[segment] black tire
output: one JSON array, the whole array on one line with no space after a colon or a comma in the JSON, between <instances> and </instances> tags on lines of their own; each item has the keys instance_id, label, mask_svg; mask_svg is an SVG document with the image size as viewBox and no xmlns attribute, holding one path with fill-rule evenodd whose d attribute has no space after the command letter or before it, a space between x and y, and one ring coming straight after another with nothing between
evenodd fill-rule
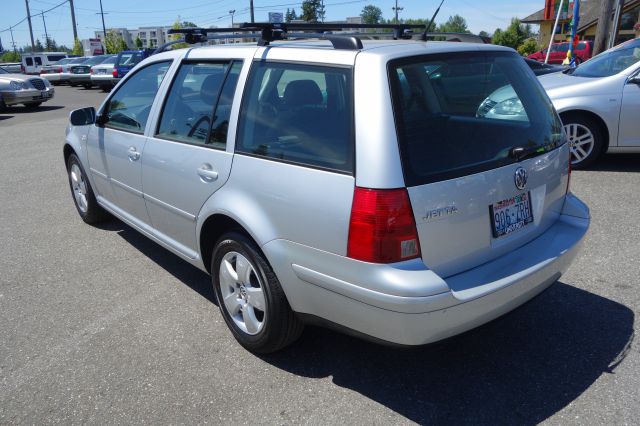
<instances>
[{"instance_id":1,"label":"black tire","mask_svg":"<svg viewBox=\"0 0 640 426\"><path fill-rule=\"evenodd\" d=\"M91 89L92 85L93 84L88 83L84 83L83 86L86 89Z\"/></svg>"},{"instance_id":2,"label":"black tire","mask_svg":"<svg viewBox=\"0 0 640 426\"><path fill-rule=\"evenodd\" d=\"M303 331L304 326L291 309L277 277L259 249L251 239L239 232L231 232L222 236L215 245L212 257L211 272L213 285L220 310L224 319L235 338L243 347L252 352L262 354L274 352L281 349L295 341ZM223 258L227 255L233 256L234 253L244 256L249 262L257 279L250 285L255 288L256 282L264 295L266 307L263 313L263 328L255 334L251 334L239 327L232 317L224 302L220 282L220 273Z\"/></svg>"},{"instance_id":3,"label":"black tire","mask_svg":"<svg viewBox=\"0 0 640 426\"><path fill-rule=\"evenodd\" d=\"M103 90L101 91L106 93L110 92L111 87L109 86L103 85L101 87L100 85L100 89Z\"/></svg>"},{"instance_id":4,"label":"black tire","mask_svg":"<svg viewBox=\"0 0 640 426\"><path fill-rule=\"evenodd\" d=\"M572 149L572 160L571 167L576 170L588 168L599 158L603 151L605 144L605 137L602 128L596 120L591 117L576 113L562 114L562 119L571 147L575 141L574 135L571 135L569 130L572 125L582 126L588 130L593 135L593 146L586 157L579 159Z\"/></svg>"},{"instance_id":5,"label":"black tire","mask_svg":"<svg viewBox=\"0 0 640 426\"><path fill-rule=\"evenodd\" d=\"M76 87L80 84L75 83L69 83L71 87Z\"/></svg>"},{"instance_id":6,"label":"black tire","mask_svg":"<svg viewBox=\"0 0 640 426\"><path fill-rule=\"evenodd\" d=\"M78 158L74 152L69 157L67 161L67 174L73 201L78 213L84 222L88 224L95 224L105 220L110 216L97 202L93 190L84 170ZM85 196L87 205L86 209L81 208L76 198L74 190L74 185L72 181L71 170L74 165L77 165L83 180L86 190Z\"/></svg>"}]
</instances>

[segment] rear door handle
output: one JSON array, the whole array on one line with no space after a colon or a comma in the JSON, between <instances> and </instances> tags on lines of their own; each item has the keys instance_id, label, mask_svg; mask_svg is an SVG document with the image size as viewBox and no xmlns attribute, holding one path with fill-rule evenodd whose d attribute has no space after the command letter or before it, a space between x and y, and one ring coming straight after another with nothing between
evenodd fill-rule
<instances>
[{"instance_id":1,"label":"rear door handle","mask_svg":"<svg viewBox=\"0 0 640 426\"><path fill-rule=\"evenodd\" d=\"M205 181L207 182L211 182L217 180L218 176L218 172L213 170L210 164L205 163L200 166L197 170L198 175Z\"/></svg>"},{"instance_id":2,"label":"rear door handle","mask_svg":"<svg viewBox=\"0 0 640 426\"><path fill-rule=\"evenodd\" d=\"M140 158L140 154L133 145L128 150L128 156L131 161L136 161Z\"/></svg>"}]
</instances>

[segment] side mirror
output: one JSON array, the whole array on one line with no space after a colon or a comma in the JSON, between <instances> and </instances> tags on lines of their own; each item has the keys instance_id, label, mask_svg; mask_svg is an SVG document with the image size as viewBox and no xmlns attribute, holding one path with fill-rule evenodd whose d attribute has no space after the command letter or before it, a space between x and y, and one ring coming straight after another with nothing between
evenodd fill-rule
<instances>
[{"instance_id":1,"label":"side mirror","mask_svg":"<svg viewBox=\"0 0 640 426\"><path fill-rule=\"evenodd\" d=\"M75 126L80 126L89 125L95 123L96 119L96 112L94 107L84 108L75 110L70 113L70 123Z\"/></svg>"},{"instance_id":2,"label":"side mirror","mask_svg":"<svg viewBox=\"0 0 640 426\"><path fill-rule=\"evenodd\" d=\"M640 85L640 75L636 75L636 76L629 79L628 82L629 84L633 84Z\"/></svg>"}]
</instances>

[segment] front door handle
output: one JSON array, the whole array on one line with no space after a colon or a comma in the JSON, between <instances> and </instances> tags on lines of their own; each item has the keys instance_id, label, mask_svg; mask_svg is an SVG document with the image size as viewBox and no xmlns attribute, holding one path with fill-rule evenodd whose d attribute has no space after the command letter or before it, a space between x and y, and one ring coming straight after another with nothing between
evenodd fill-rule
<instances>
[{"instance_id":1,"label":"front door handle","mask_svg":"<svg viewBox=\"0 0 640 426\"><path fill-rule=\"evenodd\" d=\"M212 165L204 163L197 170L198 175L206 182L211 182L217 180L218 176L218 172L214 171L211 166Z\"/></svg>"},{"instance_id":2,"label":"front door handle","mask_svg":"<svg viewBox=\"0 0 640 426\"><path fill-rule=\"evenodd\" d=\"M131 161L136 161L140 158L140 154L133 145L128 150L128 156Z\"/></svg>"}]
</instances>

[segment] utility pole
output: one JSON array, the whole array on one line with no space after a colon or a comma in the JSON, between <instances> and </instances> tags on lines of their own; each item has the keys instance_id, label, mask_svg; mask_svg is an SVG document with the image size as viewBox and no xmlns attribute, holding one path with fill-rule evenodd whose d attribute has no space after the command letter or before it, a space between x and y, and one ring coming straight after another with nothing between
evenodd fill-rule
<instances>
[{"instance_id":1,"label":"utility pole","mask_svg":"<svg viewBox=\"0 0 640 426\"><path fill-rule=\"evenodd\" d=\"M594 43L593 52L593 56L598 54L605 50L606 44L606 39L609 32L611 17L613 6L615 0L602 0L601 11L597 26L596 35Z\"/></svg>"},{"instance_id":2,"label":"utility pole","mask_svg":"<svg viewBox=\"0 0 640 426\"><path fill-rule=\"evenodd\" d=\"M75 44L75 40L78 38L77 31L77 26L75 16L75 12L74 7L73 0L69 0L71 15L73 34L74 38L74 42Z\"/></svg>"},{"instance_id":3,"label":"utility pole","mask_svg":"<svg viewBox=\"0 0 640 426\"><path fill-rule=\"evenodd\" d=\"M624 4L624 0L618 0L614 15L613 22L613 26L607 47L609 49L615 46L615 44L621 23L622 13Z\"/></svg>"},{"instance_id":4,"label":"utility pole","mask_svg":"<svg viewBox=\"0 0 640 426\"><path fill-rule=\"evenodd\" d=\"M231 27L233 28L234 24L234 15L236 11L234 8L233 10L229 10L229 14L231 15L231 25L232 23Z\"/></svg>"},{"instance_id":5,"label":"utility pole","mask_svg":"<svg viewBox=\"0 0 640 426\"><path fill-rule=\"evenodd\" d=\"M254 7L253 0L250 0L250 22L252 23L256 22L254 20Z\"/></svg>"},{"instance_id":6,"label":"utility pole","mask_svg":"<svg viewBox=\"0 0 640 426\"><path fill-rule=\"evenodd\" d=\"M405 8L401 7L398 7L398 0L395 0L395 7L391 8L395 11L395 22L396 24L399 22L398 17L398 12L403 10Z\"/></svg>"},{"instance_id":7,"label":"utility pole","mask_svg":"<svg viewBox=\"0 0 640 426\"><path fill-rule=\"evenodd\" d=\"M15 54L16 51L16 46L13 35L12 28L13 27L9 27L12 41L12 44L13 48Z\"/></svg>"},{"instance_id":8,"label":"utility pole","mask_svg":"<svg viewBox=\"0 0 640 426\"><path fill-rule=\"evenodd\" d=\"M29 28L30 34L30 38L32 50L33 53L35 51L35 47L33 35L31 19L31 15L30 14L28 0L25 0L26 7L27 13L27 17Z\"/></svg>"},{"instance_id":9,"label":"utility pole","mask_svg":"<svg viewBox=\"0 0 640 426\"><path fill-rule=\"evenodd\" d=\"M100 13L102 21L103 33L103 39L104 49L104 53L111 53L107 51L106 37L107 39L106 29L104 19L104 14L102 4L102 0L100 0Z\"/></svg>"},{"instance_id":10,"label":"utility pole","mask_svg":"<svg viewBox=\"0 0 640 426\"><path fill-rule=\"evenodd\" d=\"M45 34L45 49L48 49L49 41L46 25L46 23L43 10L42 12L41 10L41 15L42 17Z\"/></svg>"}]
</instances>

